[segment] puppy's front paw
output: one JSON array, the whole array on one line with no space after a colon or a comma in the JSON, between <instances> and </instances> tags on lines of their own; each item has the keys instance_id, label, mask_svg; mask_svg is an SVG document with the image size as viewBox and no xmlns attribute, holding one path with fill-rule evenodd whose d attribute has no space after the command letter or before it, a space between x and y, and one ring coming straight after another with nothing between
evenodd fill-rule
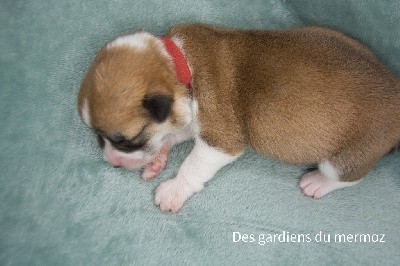
<instances>
[{"instance_id":1,"label":"puppy's front paw","mask_svg":"<svg viewBox=\"0 0 400 266\"><path fill-rule=\"evenodd\" d=\"M177 213L181 208L186 200L194 193L193 191L184 180L179 180L181 179L174 178L161 183L158 187L155 192L155 204L160 206L161 211L166 212L171 211Z\"/></svg>"},{"instance_id":2,"label":"puppy's front paw","mask_svg":"<svg viewBox=\"0 0 400 266\"><path fill-rule=\"evenodd\" d=\"M143 179L147 181L154 179L159 173L165 169L167 162L167 158L161 158L157 157L157 158L144 168L141 176L142 178Z\"/></svg>"},{"instance_id":3,"label":"puppy's front paw","mask_svg":"<svg viewBox=\"0 0 400 266\"><path fill-rule=\"evenodd\" d=\"M167 164L169 151L168 149L162 149L155 159L149 164L144 168L141 176L144 180L148 181L154 179L159 173L165 169Z\"/></svg>"}]
</instances>

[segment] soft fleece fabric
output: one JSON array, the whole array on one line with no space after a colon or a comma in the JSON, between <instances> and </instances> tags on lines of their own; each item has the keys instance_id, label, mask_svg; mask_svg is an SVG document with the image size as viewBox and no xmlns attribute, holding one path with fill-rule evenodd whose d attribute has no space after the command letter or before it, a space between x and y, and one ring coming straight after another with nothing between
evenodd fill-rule
<instances>
[{"instance_id":1,"label":"soft fleece fabric","mask_svg":"<svg viewBox=\"0 0 400 266\"><path fill-rule=\"evenodd\" d=\"M237 161L221 170L202 192L194 196L178 214L164 214L153 204L154 190L160 182L174 176L193 144L188 142L178 146L172 152L167 169L153 183L139 180L139 172L112 168L103 161L94 136L79 120L76 105L76 95L81 81L96 52L104 43L117 36L141 28L162 36L169 27L179 23L200 22L224 26L257 29L286 28L307 25L322 25L343 31L369 46L394 73L400 74L400 6L398 1L354 0L321 1L317 0L259 0L246 2L237 0L177 0L173 1L145 0L82 1L74 0L35 0L31 1L0 1L0 265L55 265L188 264L229 265L233 264L320 265L345 264L400 265L400 153L396 152L382 159L358 186L337 191L319 200L313 200L302 195L298 187L298 179L308 166L289 165L256 155L250 149ZM295 234L295 241L259 243L259 234L272 235ZM355 234L379 235L384 242L366 243L354 242ZM334 242L334 234L346 234L352 242ZM331 242L317 242L319 232L331 237ZM296 239L298 234L309 235L311 242L303 242ZM239 232L245 241L234 242Z\"/></svg>"}]
</instances>

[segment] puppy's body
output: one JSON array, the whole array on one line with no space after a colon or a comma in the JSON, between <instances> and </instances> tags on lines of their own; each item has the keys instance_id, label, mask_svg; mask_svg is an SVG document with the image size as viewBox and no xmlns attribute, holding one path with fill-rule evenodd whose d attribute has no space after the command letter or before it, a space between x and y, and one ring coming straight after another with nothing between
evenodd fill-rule
<instances>
[{"instance_id":1,"label":"puppy's body","mask_svg":"<svg viewBox=\"0 0 400 266\"><path fill-rule=\"evenodd\" d=\"M146 129L145 138L154 143L154 138L161 139L152 147L151 160L162 147L171 145L188 138L196 138L196 146L182 166L176 178L163 183L156 191L156 202L164 210L177 211L188 197L202 188L203 183L210 179L221 167L237 158L248 144L257 152L291 163L318 163L320 168L303 176L300 185L306 195L318 198L335 189L350 185L364 176L381 157L400 141L400 82L376 58L369 50L357 42L337 32L319 28L308 28L280 31L250 31L228 30L199 25L185 25L173 28L168 35L181 49L191 69L192 78L190 91L180 84L163 46L156 37L148 37L145 47L122 45L115 45L118 39L103 49L85 79L79 97L82 116L85 104L89 106L91 126L109 135L117 132L129 138L138 134L139 129ZM166 95L172 99L171 111L163 121L156 121L141 104L142 100L155 95ZM98 103L99 98L115 98L115 103L104 102ZM131 98L121 97L121 85ZM107 84L113 84L107 88L99 89ZM145 57L147 62L138 59Z\"/></svg>"},{"instance_id":2,"label":"puppy's body","mask_svg":"<svg viewBox=\"0 0 400 266\"><path fill-rule=\"evenodd\" d=\"M335 155L347 149L371 154L376 152L382 155L400 140L400 83L375 57L371 52L356 42L336 32L317 28L272 32L243 32L220 30L200 27L195 30L191 27L173 29L172 34L184 40L184 50L193 67L195 95L200 107L199 118L202 129L202 136L210 143L232 153L238 152L248 143L258 152L292 163L312 163L328 160ZM342 158L352 164L352 158Z\"/></svg>"}]
</instances>

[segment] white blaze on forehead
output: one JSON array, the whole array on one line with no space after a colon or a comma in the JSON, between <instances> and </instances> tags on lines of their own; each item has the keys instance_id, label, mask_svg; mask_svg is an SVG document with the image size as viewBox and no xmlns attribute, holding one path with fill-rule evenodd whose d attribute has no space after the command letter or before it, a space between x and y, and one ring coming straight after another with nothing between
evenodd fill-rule
<instances>
[{"instance_id":1,"label":"white blaze on forehead","mask_svg":"<svg viewBox=\"0 0 400 266\"><path fill-rule=\"evenodd\" d=\"M143 50L147 48L150 40L155 39L156 38L152 35L146 32L140 32L129 35L127 35L119 37L113 41L108 44L107 47L108 49L117 47L126 46L127 46L141 50Z\"/></svg>"},{"instance_id":2,"label":"white blaze on forehead","mask_svg":"<svg viewBox=\"0 0 400 266\"><path fill-rule=\"evenodd\" d=\"M134 48L138 51L142 51L146 50L149 46L150 41L152 41L156 44L157 44L162 55L168 59L171 60L170 56L167 51L160 39L147 32L139 32L132 34L118 37L118 38L109 43L108 42L107 49L109 49L116 48L125 46L129 47Z\"/></svg>"},{"instance_id":3,"label":"white blaze on forehead","mask_svg":"<svg viewBox=\"0 0 400 266\"><path fill-rule=\"evenodd\" d=\"M87 99L84 99L81 111L82 118L85 124L89 127L91 127L90 111L88 101Z\"/></svg>"}]
</instances>

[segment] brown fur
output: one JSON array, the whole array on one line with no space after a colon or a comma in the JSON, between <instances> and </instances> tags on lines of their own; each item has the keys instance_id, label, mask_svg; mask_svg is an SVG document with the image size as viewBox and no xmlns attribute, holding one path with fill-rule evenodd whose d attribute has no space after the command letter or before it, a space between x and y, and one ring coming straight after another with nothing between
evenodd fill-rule
<instances>
[{"instance_id":1,"label":"brown fur","mask_svg":"<svg viewBox=\"0 0 400 266\"><path fill-rule=\"evenodd\" d=\"M205 141L229 154L239 154L248 144L257 152L291 163L316 163L327 159L341 172L343 181L351 181L359 179L369 171L374 164L400 140L400 82L366 47L338 32L319 28L307 28L277 31L254 31L228 30L199 25L184 25L173 28L168 35L183 39L183 51L193 71L192 92L199 105L198 119L201 129L201 136ZM109 133L120 132L129 137L133 137L147 125L145 134L149 136L160 130L160 125L152 122L142 105L143 98L153 94L171 95L176 103L179 98L187 97L188 91L178 83L172 67L160 54L154 43L144 54L137 54L130 48L119 48L112 51L101 50L82 85L79 97L80 108L84 98L89 97L93 128ZM179 127L183 118L175 104L168 121L172 127Z\"/></svg>"},{"instance_id":2,"label":"brown fur","mask_svg":"<svg viewBox=\"0 0 400 266\"><path fill-rule=\"evenodd\" d=\"M357 180L367 173L377 160L400 140L400 84L398 79L389 72L366 47L340 33L330 30L318 28L308 28L280 31L241 31L218 29L199 25L175 27L170 33L184 40L184 50L194 72L194 94L199 104L199 118L202 129L202 136L210 143L230 153L237 153L248 143L258 152L291 163L313 163L328 160L343 173L342 180L347 181Z\"/></svg>"}]
</instances>

